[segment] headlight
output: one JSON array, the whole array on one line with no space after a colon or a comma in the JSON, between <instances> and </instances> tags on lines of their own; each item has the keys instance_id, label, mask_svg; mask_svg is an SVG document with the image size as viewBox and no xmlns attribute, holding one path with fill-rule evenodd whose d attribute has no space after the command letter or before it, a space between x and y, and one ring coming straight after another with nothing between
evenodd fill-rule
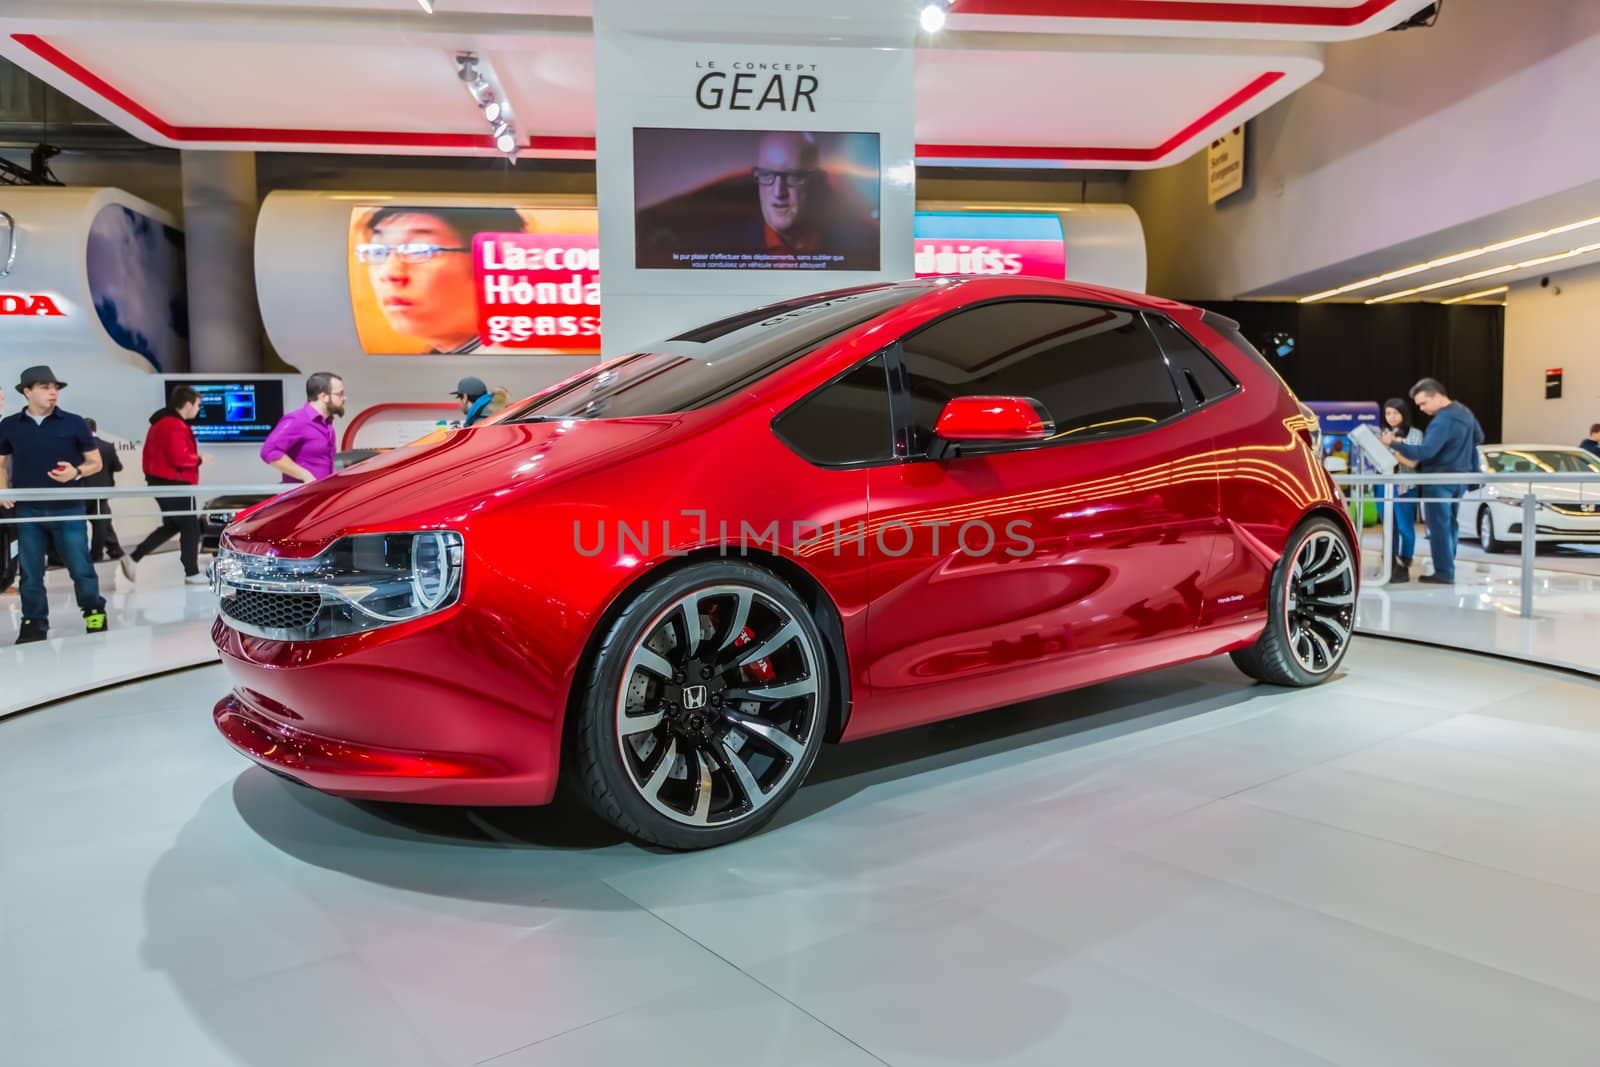
<instances>
[{"instance_id":1,"label":"headlight","mask_svg":"<svg viewBox=\"0 0 1600 1067\"><path fill-rule=\"evenodd\" d=\"M360 535L343 538L311 559L287 559L222 550L212 568L212 584L220 599L220 610L228 624L244 633L276 640L316 640L354 634L414 619L449 607L460 597L464 548L461 535L451 530Z\"/></svg>"}]
</instances>

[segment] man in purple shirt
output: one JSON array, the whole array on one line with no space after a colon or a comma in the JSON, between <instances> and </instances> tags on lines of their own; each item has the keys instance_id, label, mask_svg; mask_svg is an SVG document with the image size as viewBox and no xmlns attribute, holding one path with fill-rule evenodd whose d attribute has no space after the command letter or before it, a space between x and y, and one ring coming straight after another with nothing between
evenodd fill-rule
<instances>
[{"instance_id":1,"label":"man in purple shirt","mask_svg":"<svg viewBox=\"0 0 1600 1067\"><path fill-rule=\"evenodd\" d=\"M318 372L309 376L306 382L308 402L303 408L285 414L269 434L260 451L262 460L282 472L284 483L310 482L330 476L334 470L336 451L333 418L344 415L346 400L345 386L342 378L328 372Z\"/></svg>"}]
</instances>

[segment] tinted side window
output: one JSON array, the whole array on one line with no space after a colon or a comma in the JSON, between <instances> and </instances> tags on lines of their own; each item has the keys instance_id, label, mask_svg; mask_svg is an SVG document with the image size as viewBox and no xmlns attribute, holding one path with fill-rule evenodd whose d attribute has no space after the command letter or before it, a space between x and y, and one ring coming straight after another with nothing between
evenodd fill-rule
<instances>
[{"instance_id":1,"label":"tinted side window","mask_svg":"<svg viewBox=\"0 0 1600 1067\"><path fill-rule=\"evenodd\" d=\"M879 354L797 404L777 419L775 429L781 438L802 457L816 464L832 466L887 461L893 458L893 430L884 357Z\"/></svg>"},{"instance_id":2,"label":"tinted side window","mask_svg":"<svg viewBox=\"0 0 1600 1067\"><path fill-rule=\"evenodd\" d=\"M903 341L913 439L913 454L923 453L944 404L954 397L970 395L1024 395L1041 402L1056 422L1055 442L1127 432L1149 426L1181 412L1182 408L1160 350L1136 313L1110 308L1044 301L1020 301L990 304L955 313Z\"/></svg>"},{"instance_id":3,"label":"tinted side window","mask_svg":"<svg viewBox=\"0 0 1600 1067\"><path fill-rule=\"evenodd\" d=\"M1174 323L1164 317L1151 315L1147 319L1183 389L1187 389L1195 404L1199 405L1226 395L1236 389L1237 383L1216 361Z\"/></svg>"},{"instance_id":4,"label":"tinted side window","mask_svg":"<svg viewBox=\"0 0 1600 1067\"><path fill-rule=\"evenodd\" d=\"M545 419L638 417L688 411L733 395L828 342L915 297L921 291L912 286L880 286L809 297L763 308L651 346L649 350L601 365L557 391L533 397L504 416L507 423Z\"/></svg>"}]
</instances>

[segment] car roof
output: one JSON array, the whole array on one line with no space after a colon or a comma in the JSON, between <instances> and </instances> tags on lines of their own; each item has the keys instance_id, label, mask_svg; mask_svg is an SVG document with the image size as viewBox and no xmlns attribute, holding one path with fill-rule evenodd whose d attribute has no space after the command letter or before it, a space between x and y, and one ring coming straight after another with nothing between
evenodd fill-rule
<instances>
[{"instance_id":1,"label":"car roof","mask_svg":"<svg viewBox=\"0 0 1600 1067\"><path fill-rule=\"evenodd\" d=\"M1119 304L1163 312L1195 310L1188 305L1147 294L1078 282L1026 276L994 275L955 275L932 278L921 278L896 284L920 286L930 291L943 290L958 293L965 300L1017 295L1024 290L1036 295L1071 300Z\"/></svg>"},{"instance_id":2,"label":"car roof","mask_svg":"<svg viewBox=\"0 0 1600 1067\"><path fill-rule=\"evenodd\" d=\"M1496 443L1477 446L1482 451L1504 451L1573 452L1581 453L1588 455L1587 451L1576 446L1532 443Z\"/></svg>"}]
</instances>

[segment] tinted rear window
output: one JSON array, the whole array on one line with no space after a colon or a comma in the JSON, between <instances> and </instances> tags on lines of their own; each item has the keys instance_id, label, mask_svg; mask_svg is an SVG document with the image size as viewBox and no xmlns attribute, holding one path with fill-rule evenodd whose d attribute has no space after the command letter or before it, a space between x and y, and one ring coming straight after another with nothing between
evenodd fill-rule
<instances>
[{"instance_id":1,"label":"tinted rear window","mask_svg":"<svg viewBox=\"0 0 1600 1067\"><path fill-rule=\"evenodd\" d=\"M1240 332L1239 324L1231 319L1212 311L1205 311L1202 316L1202 322L1220 335L1272 376L1293 396L1293 392L1276 369Z\"/></svg>"},{"instance_id":2,"label":"tinted rear window","mask_svg":"<svg viewBox=\"0 0 1600 1067\"><path fill-rule=\"evenodd\" d=\"M895 308L923 292L916 286L883 286L808 297L769 306L712 323L597 368L557 392L531 400L505 417L508 422L564 418L615 418L676 413L691 410L735 394L824 343Z\"/></svg>"}]
</instances>

